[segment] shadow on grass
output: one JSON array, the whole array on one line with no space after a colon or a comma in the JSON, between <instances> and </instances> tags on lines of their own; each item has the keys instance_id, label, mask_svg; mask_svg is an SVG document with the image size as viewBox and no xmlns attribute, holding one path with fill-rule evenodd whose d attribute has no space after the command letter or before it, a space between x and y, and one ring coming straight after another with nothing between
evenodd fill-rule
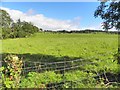
<instances>
[{"instance_id":1,"label":"shadow on grass","mask_svg":"<svg viewBox=\"0 0 120 90\"><path fill-rule=\"evenodd\" d=\"M2 56L2 60L4 60L4 58L8 55L12 54L13 55L17 55L20 59L21 57L23 61L27 61L36 62L54 62L62 61L66 60L64 61L70 60L81 59L81 57L72 57L66 56L58 57L51 55L37 54L31 54L29 53L23 54L9 53L5 53L1 54Z\"/></svg>"},{"instance_id":2,"label":"shadow on grass","mask_svg":"<svg viewBox=\"0 0 120 90\"><path fill-rule=\"evenodd\" d=\"M23 67L25 74L26 72L35 71L42 72L51 70L54 71L62 73L64 72L64 68L66 67L71 69L72 65L73 65L72 60L76 60L76 59L80 60L83 58L77 57L67 57L69 56L58 57L50 55L36 54L29 54L31 53L21 54L9 53L6 53L2 54L2 59L3 61L6 56L11 54L12 55L16 55L20 58L22 59L23 63ZM74 65L79 65L82 63L78 61L79 62L75 62ZM65 61L71 61L68 63L69 62L65 63L63 62ZM2 64L3 65L5 65L4 61ZM56 62L61 62L59 63L54 63ZM53 64L50 64L51 63Z\"/></svg>"}]
</instances>

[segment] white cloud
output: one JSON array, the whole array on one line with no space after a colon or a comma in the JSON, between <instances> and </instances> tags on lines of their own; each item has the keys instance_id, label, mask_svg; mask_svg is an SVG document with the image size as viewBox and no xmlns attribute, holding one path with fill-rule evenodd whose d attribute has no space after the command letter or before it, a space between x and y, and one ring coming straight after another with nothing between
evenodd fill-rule
<instances>
[{"instance_id":1,"label":"white cloud","mask_svg":"<svg viewBox=\"0 0 120 90\"><path fill-rule=\"evenodd\" d=\"M77 30L80 29L80 17L76 17L72 20L59 20L51 18L49 18L45 16L42 14L34 14L33 15L34 11L33 9L28 10L26 13L21 12L23 11L15 10L3 7L0 7L1 9L5 10L9 13L11 17L15 22L19 19L21 19L21 21L23 21L32 22L32 23L40 28L46 29L49 30L64 30L62 29L69 30L75 30L73 29Z\"/></svg>"},{"instance_id":2,"label":"white cloud","mask_svg":"<svg viewBox=\"0 0 120 90\"><path fill-rule=\"evenodd\" d=\"M89 29L92 30L103 30L103 27L102 29L101 24L96 25L92 26L94 25L90 25L86 27L82 27L81 30Z\"/></svg>"},{"instance_id":3,"label":"white cloud","mask_svg":"<svg viewBox=\"0 0 120 90\"><path fill-rule=\"evenodd\" d=\"M96 25L93 26L91 25L92 26L82 27L81 30L89 29L92 30L100 30L104 31L102 24L103 23ZM118 31L114 28L110 29L108 30L110 31Z\"/></svg>"},{"instance_id":4,"label":"white cloud","mask_svg":"<svg viewBox=\"0 0 120 90\"><path fill-rule=\"evenodd\" d=\"M29 9L26 14L29 15L34 15L35 13L36 12L32 9Z\"/></svg>"}]
</instances>

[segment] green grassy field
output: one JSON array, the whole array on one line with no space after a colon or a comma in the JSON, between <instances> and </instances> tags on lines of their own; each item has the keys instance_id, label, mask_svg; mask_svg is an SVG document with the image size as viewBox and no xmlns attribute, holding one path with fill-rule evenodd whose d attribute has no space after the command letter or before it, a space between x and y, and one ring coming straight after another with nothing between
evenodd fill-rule
<instances>
[{"instance_id":1,"label":"green grassy field","mask_svg":"<svg viewBox=\"0 0 120 90\"><path fill-rule=\"evenodd\" d=\"M77 58L81 58L92 62L96 62L98 64L96 65L86 65L84 66L84 70L94 71L100 72L106 70L106 72L108 72L116 74L118 73L118 70L117 61L113 62L114 60L114 55L117 53L118 49L118 35L116 34L108 34L102 33L92 34L94 33L88 34L78 34L74 33L70 34L54 33L37 33L28 38L24 38L10 39L2 40L2 44L3 46L2 51L3 49L3 54L11 54L9 53L20 55L20 57L23 57L23 60L28 60L34 62L34 61L53 62L61 61L66 59L67 60L72 60ZM70 75L74 75L71 73L67 73L66 78L68 80L73 80L72 77L70 79ZM84 74L82 75L87 75L85 71L84 73L82 72L77 71L76 72ZM24 83L22 85L25 83L29 83L27 81L23 80ZM91 85L87 85L93 87L92 84L88 83ZM75 78L78 79L77 77L82 74L78 74L78 76ZM82 86L85 87L86 83ZM80 83L80 87L82 87L81 85ZM67 76L68 74L68 78ZM79 76L81 77L83 76ZM93 72L92 73L93 75Z\"/></svg>"},{"instance_id":2,"label":"green grassy field","mask_svg":"<svg viewBox=\"0 0 120 90\"><path fill-rule=\"evenodd\" d=\"M110 34L60 34L42 33L36 33L36 34L29 38L23 38L11 39L7 39L2 41L3 47L2 46L3 53L8 53L25 54L27 53L32 54L37 54L52 55L58 57L64 56L75 57L84 57L84 58L88 57L92 57L97 55L97 57L102 54L111 54L117 51L118 47L118 36L113 34L114 35Z\"/></svg>"}]
</instances>

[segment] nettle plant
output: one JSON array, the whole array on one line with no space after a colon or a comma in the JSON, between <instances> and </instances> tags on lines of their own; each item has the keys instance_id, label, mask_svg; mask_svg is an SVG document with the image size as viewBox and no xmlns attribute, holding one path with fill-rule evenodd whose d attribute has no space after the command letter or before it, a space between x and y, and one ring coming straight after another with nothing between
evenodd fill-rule
<instances>
[{"instance_id":1,"label":"nettle plant","mask_svg":"<svg viewBox=\"0 0 120 90\"><path fill-rule=\"evenodd\" d=\"M23 66L22 60L19 59L18 56L14 55L8 55L4 60L4 69L2 71L2 78L3 86L6 88L18 88L19 86L20 81L21 77L22 66Z\"/></svg>"}]
</instances>

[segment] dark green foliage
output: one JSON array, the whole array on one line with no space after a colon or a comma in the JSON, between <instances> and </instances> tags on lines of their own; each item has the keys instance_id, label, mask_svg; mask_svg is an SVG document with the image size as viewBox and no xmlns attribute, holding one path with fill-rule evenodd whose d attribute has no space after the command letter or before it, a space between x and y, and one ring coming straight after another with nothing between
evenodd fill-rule
<instances>
[{"instance_id":1,"label":"dark green foliage","mask_svg":"<svg viewBox=\"0 0 120 90\"><path fill-rule=\"evenodd\" d=\"M11 23L13 22L12 19L11 19L9 14L4 10L1 10L0 8L0 13L1 19L0 17L1 21L0 19L0 25L3 27L10 27Z\"/></svg>"},{"instance_id":2,"label":"dark green foliage","mask_svg":"<svg viewBox=\"0 0 120 90\"><path fill-rule=\"evenodd\" d=\"M5 27L3 28L2 29L2 38L6 38L10 37L11 32L10 28Z\"/></svg>"},{"instance_id":3,"label":"dark green foliage","mask_svg":"<svg viewBox=\"0 0 120 90\"><path fill-rule=\"evenodd\" d=\"M0 28L1 26L0 31L1 29L0 33L2 33L2 36L0 38L3 39L1 38L6 38L10 36L10 28L12 21L13 23L12 19L11 19L9 14L5 11L0 9Z\"/></svg>"},{"instance_id":4,"label":"dark green foliage","mask_svg":"<svg viewBox=\"0 0 120 90\"><path fill-rule=\"evenodd\" d=\"M39 31L39 29L35 26L30 23L23 21L22 23L19 18L19 20L15 23L14 23L12 28L13 32L13 36L10 37L13 38L25 37L29 36L34 33Z\"/></svg>"},{"instance_id":5,"label":"dark green foliage","mask_svg":"<svg viewBox=\"0 0 120 90\"><path fill-rule=\"evenodd\" d=\"M100 16L104 21L103 24L103 28L107 30L112 28L115 27L116 29L120 29L120 1L117 2L113 1L109 4L109 5L105 3L107 2L101 2L94 14L95 18L96 17Z\"/></svg>"},{"instance_id":6,"label":"dark green foliage","mask_svg":"<svg viewBox=\"0 0 120 90\"><path fill-rule=\"evenodd\" d=\"M19 18L18 20L15 24L12 19L11 19L9 14L4 10L0 10L0 13L2 17L2 19L0 23L2 27L2 39L11 38L16 38L27 37L31 35L31 34L35 34L34 33L39 31L39 28L33 25L32 23L24 21L22 22ZM40 30L42 30L41 28Z\"/></svg>"}]
</instances>

